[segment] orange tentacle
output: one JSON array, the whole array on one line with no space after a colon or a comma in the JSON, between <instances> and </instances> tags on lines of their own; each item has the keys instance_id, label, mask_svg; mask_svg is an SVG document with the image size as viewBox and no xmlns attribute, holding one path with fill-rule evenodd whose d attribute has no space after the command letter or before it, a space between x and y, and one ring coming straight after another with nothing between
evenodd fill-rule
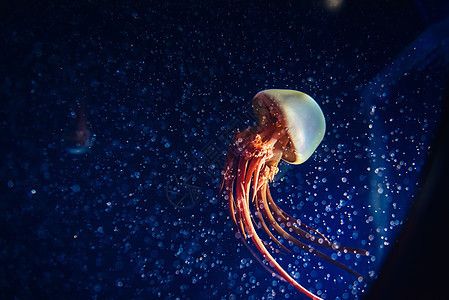
<instances>
[{"instance_id":1,"label":"orange tentacle","mask_svg":"<svg viewBox=\"0 0 449 300\"><path fill-rule=\"evenodd\" d=\"M259 237L251 221L249 206L245 205L250 201L243 199L245 198L241 197L237 199L238 207L241 211L244 222L245 228L254 243L256 247L263 256L274 268L279 274L283 278L288 282L293 285L296 289L312 299L322 299L317 296L302 286L285 271L273 257L270 253L266 248L262 241Z\"/></svg>"}]
</instances>

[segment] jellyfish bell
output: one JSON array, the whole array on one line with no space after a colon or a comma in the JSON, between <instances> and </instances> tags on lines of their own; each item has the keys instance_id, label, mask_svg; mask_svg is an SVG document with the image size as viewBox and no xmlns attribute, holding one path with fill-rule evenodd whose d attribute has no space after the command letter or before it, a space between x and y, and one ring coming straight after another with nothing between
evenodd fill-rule
<instances>
[{"instance_id":1,"label":"jellyfish bell","mask_svg":"<svg viewBox=\"0 0 449 300\"><path fill-rule=\"evenodd\" d=\"M274 178L278 171L278 165L281 159L291 164L302 164L310 157L320 144L325 134L325 121L323 113L317 103L311 97L304 93L292 90L271 89L257 93L253 100L253 107L258 119L258 125L237 133L229 151L223 175L222 186L226 192L231 216L246 246L249 238L254 245L278 276L293 285L297 290L313 299L320 299L292 278L271 254L283 250L289 252L288 242L356 276L360 279L361 275L342 263L333 259L319 248L330 251L337 250L355 254L368 255L368 251L342 246L329 240L324 234L291 216L278 206L272 196L268 185ZM255 227L261 228L273 243L268 243L262 240ZM288 244L282 243L277 236L281 236Z\"/></svg>"},{"instance_id":2,"label":"jellyfish bell","mask_svg":"<svg viewBox=\"0 0 449 300\"><path fill-rule=\"evenodd\" d=\"M283 150L282 159L291 164L300 164L306 161L312 155L323 139L325 132L325 120L322 110L313 98L306 94L295 90L271 89L257 93L253 100L253 107L261 126L275 126L281 129L279 135L279 139L286 138L288 141ZM287 137L281 137L283 133Z\"/></svg>"}]
</instances>

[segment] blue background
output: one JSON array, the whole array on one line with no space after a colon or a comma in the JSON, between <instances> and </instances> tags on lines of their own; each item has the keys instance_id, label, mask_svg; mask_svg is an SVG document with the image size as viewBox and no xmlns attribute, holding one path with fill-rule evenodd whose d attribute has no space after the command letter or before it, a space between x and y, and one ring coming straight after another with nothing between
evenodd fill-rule
<instances>
[{"instance_id":1,"label":"blue background","mask_svg":"<svg viewBox=\"0 0 449 300\"><path fill-rule=\"evenodd\" d=\"M442 88L448 73L448 6L442 1L386 1L343 3L337 10L328 8L325 1L295 1L278 4L265 2L169 3L144 2L140 3L72 2L56 4L17 4L1 8L0 88L1 106L0 295L4 298L36 298L199 299L278 299L302 297L290 285L271 277L238 240L224 200L218 190L225 154L235 132L254 124L250 99L259 91L268 88L298 89L311 95L321 106L327 121L327 133L316 153L304 165L292 166L282 163L271 190L281 207L340 243L370 250L369 258L332 254L364 275L364 282L296 248L295 256L279 254L283 264L305 287L328 299L352 299L364 294L375 277L402 224L419 183L419 177L439 117ZM70 136L79 125L76 118L82 109L92 136L88 150L73 154Z\"/></svg>"}]
</instances>

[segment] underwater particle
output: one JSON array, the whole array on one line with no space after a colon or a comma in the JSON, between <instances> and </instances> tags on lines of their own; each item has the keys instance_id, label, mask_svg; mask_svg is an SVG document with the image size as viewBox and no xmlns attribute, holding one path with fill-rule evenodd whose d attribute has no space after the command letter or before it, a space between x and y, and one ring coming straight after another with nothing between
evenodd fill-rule
<instances>
[{"instance_id":1,"label":"underwater particle","mask_svg":"<svg viewBox=\"0 0 449 300\"><path fill-rule=\"evenodd\" d=\"M71 186L71 190L76 193L77 191L78 193L81 189L79 185L78 184L74 184Z\"/></svg>"},{"instance_id":2,"label":"underwater particle","mask_svg":"<svg viewBox=\"0 0 449 300\"><path fill-rule=\"evenodd\" d=\"M288 248L273 235L273 229L287 241L312 254L354 275L359 279L361 275L310 245L356 254L367 255L368 251L338 245L317 230L292 217L277 205L271 195L269 184L278 172L278 164L282 160L290 164L302 164L310 157L321 142L325 133L325 121L324 116L318 104L307 94L298 91L273 89L260 92L253 98L253 107L258 119L258 126L237 133L229 151L223 175L222 187L226 193L232 218L237 227L243 243L247 245L246 241L249 237L265 260L269 263L270 267L265 266L272 273L284 279L302 293L313 299L320 299L290 276L271 254L275 249L270 245L270 252L260 238L253 223L256 217L264 230L270 238L278 247L290 252ZM250 203L254 203L255 215L251 212ZM250 250L259 262L261 260Z\"/></svg>"}]
</instances>

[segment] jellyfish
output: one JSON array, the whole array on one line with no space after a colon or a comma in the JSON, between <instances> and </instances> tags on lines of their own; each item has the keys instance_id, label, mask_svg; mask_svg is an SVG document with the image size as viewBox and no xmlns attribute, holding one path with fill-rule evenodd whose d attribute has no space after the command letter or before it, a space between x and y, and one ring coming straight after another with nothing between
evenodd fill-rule
<instances>
[{"instance_id":1,"label":"jellyfish","mask_svg":"<svg viewBox=\"0 0 449 300\"><path fill-rule=\"evenodd\" d=\"M258 125L237 133L228 153L224 169L222 173L222 188L228 201L231 218L235 224L244 244L248 246L247 240L251 240L255 247L269 265L265 265L272 273L291 284L300 292L313 299L321 299L304 287L291 276L278 262L272 254L282 252L291 253L290 245L294 245L354 275L361 281L362 276L349 267L327 255L323 250L338 251L355 254L368 255L366 250L343 246L327 238L324 234L293 217L277 204L270 191L269 185L279 170L278 165L281 160L293 165L305 163L321 142L325 133L325 121L323 113L317 103L307 94L293 90L272 89L259 92L253 99L253 108L258 120ZM265 232L271 243L265 241L258 235L258 229ZM283 243L277 236L283 237Z\"/></svg>"},{"instance_id":2,"label":"jellyfish","mask_svg":"<svg viewBox=\"0 0 449 300\"><path fill-rule=\"evenodd\" d=\"M89 151L92 147L95 140L95 134L91 132L90 127L90 123L87 119L85 111L83 102L76 101L76 111L72 113L76 118L74 126L71 129L71 133L65 138L66 150L69 154L76 155L80 155L85 153Z\"/></svg>"}]
</instances>

